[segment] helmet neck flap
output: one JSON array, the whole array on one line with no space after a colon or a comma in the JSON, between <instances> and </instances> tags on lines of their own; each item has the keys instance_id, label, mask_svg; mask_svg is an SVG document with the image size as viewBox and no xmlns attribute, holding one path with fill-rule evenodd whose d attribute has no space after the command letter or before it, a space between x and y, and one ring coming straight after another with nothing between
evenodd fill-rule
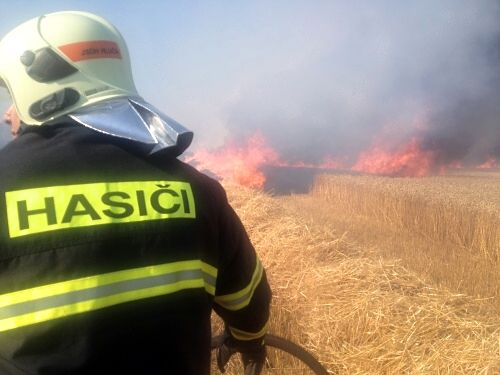
<instances>
[{"instance_id":1,"label":"helmet neck flap","mask_svg":"<svg viewBox=\"0 0 500 375\"><path fill-rule=\"evenodd\" d=\"M176 157L186 150L191 143L193 136L192 132L139 97L121 97L103 101L76 111L68 115L73 120L89 128L105 134L138 142L150 146L150 154L168 148Z\"/></svg>"}]
</instances>

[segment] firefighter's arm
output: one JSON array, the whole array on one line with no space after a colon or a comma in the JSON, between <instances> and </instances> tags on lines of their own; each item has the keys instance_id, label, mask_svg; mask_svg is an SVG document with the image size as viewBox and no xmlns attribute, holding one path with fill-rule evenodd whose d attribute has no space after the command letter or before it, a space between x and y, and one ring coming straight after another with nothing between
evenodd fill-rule
<instances>
[{"instance_id":1,"label":"firefighter's arm","mask_svg":"<svg viewBox=\"0 0 500 375\"><path fill-rule=\"evenodd\" d=\"M214 309L226 324L227 330L230 337L243 345L252 345L256 342L262 343L262 339L267 331L267 323L269 316L271 293L264 268L256 253L240 220L234 211L226 201L220 218L221 230L219 239L221 248L221 259L217 282Z\"/></svg>"}]
</instances>

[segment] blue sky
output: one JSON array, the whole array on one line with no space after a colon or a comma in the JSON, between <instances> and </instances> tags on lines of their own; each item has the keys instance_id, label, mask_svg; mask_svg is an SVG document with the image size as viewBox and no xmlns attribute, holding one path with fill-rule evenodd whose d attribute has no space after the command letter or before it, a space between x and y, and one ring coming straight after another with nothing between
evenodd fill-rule
<instances>
[{"instance_id":1,"label":"blue sky","mask_svg":"<svg viewBox=\"0 0 500 375\"><path fill-rule=\"evenodd\" d=\"M282 0L268 1L73 1L69 0L13 1L0 0L0 36L25 20L46 13L63 10L81 10L93 12L106 18L122 32L129 47L136 86L143 97L196 132L194 147L202 145L220 145L229 135L242 137L260 129L280 152L300 158L319 159L322 153L344 154L364 148L389 122L398 122L402 136L412 131L409 125L424 113L433 115L452 110L463 100L476 100L492 96L491 87L498 74L497 62L490 59L499 50L500 8L496 1L432 0L411 1L385 0L333 1ZM435 123L436 133L449 132L449 127ZM0 106L6 106L0 95Z\"/></svg>"}]
</instances>

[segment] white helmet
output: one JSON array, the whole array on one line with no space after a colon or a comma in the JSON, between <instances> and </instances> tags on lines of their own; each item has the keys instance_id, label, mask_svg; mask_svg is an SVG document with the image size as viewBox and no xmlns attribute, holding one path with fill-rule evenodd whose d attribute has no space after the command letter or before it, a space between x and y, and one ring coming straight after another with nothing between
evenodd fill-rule
<instances>
[{"instance_id":1,"label":"white helmet","mask_svg":"<svg viewBox=\"0 0 500 375\"><path fill-rule=\"evenodd\" d=\"M130 60L126 44L118 30L105 19L90 13L74 11L66 11L44 15L28 21L15 28L0 41L0 83L8 88L22 123L29 125L39 125L56 122L62 116L70 118L86 126L110 135L134 140L151 145L151 153L166 148L174 149L176 154L180 154L191 142L193 134L182 126L139 97L133 81Z\"/></svg>"},{"instance_id":2,"label":"white helmet","mask_svg":"<svg viewBox=\"0 0 500 375\"><path fill-rule=\"evenodd\" d=\"M89 13L72 11L48 14L28 21L15 28L0 41L0 77L8 88L22 122L31 125L39 125L80 108L105 99L121 96L138 96L132 77L129 55L126 44L117 29L101 17Z\"/></svg>"}]
</instances>

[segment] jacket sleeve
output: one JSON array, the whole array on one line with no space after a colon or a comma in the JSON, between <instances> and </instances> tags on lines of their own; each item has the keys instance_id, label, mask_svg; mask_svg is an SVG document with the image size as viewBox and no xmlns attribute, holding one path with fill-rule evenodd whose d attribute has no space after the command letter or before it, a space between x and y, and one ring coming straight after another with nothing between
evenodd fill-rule
<instances>
[{"instance_id":1,"label":"jacket sleeve","mask_svg":"<svg viewBox=\"0 0 500 375\"><path fill-rule=\"evenodd\" d=\"M269 316L271 293L270 287L267 281L265 271L245 230L239 218L227 201L224 193L223 207L220 212L220 266L217 279L214 309L219 316L223 319L232 336L237 340L248 341L259 339L267 333L267 323Z\"/></svg>"}]
</instances>

